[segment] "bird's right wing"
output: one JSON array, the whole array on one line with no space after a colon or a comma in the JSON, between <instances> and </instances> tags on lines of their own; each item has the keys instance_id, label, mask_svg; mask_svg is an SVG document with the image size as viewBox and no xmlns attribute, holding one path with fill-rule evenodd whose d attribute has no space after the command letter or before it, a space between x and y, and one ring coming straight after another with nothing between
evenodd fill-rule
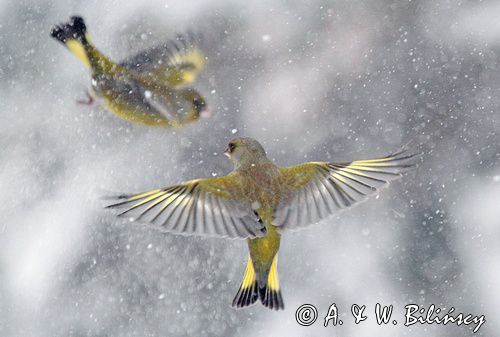
<instances>
[{"instance_id":1,"label":"bird's right wing","mask_svg":"<svg viewBox=\"0 0 500 337\"><path fill-rule=\"evenodd\" d=\"M165 83L171 87L175 87L181 85L193 82L205 64L205 56L196 43L196 37L191 33L184 35L178 35L175 40L170 40L158 46L143 51L119 64L128 70L132 70L142 74L146 74L155 81Z\"/></svg>"},{"instance_id":2,"label":"bird's right wing","mask_svg":"<svg viewBox=\"0 0 500 337\"><path fill-rule=\"evenodd\" d=\"M116 202L106 207L121 209L119 216L126 216L135 221L150 223L155 227L162 231L188 235L202 235L235 238L252 238L264 236L266 232L265 227L259 222L250 205L241 199L244 195L239 191L237 174L233 173L224 177L191 180L182 184L137 194L118 196Z\"/></svg>"},{"instance_id":3,"label":"bird's right wing","mask_svg":"<svg viewBox=\"0 0 500 337\"><path fill-rule=\"evenodd\" d=\"M325 162L311 162L281 169L282 176L285 183L289 188L289 192L285 195L276 210L274 223L279 227L292 229L309 225L318 221L332 214L365 200L370 196L376 194L379 189L389 184L389 182L400 177L405 170L415 165L415 155L404 151L381 158L348 162L329 163Z\"/></svg>"}]
</instances>

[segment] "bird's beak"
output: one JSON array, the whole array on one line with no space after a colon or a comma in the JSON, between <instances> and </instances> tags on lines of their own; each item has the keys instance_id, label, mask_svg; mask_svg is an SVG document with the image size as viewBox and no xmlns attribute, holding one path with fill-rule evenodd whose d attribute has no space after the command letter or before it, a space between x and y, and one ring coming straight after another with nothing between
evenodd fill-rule
<instances>
[{"instance_id":1,"label":"bird's beak","mask_svg":"<svg viewBox=\"0 0 500 337\"><path fill-rule=\"evenodd\" d=\"M228 157L229 159L231 156L231 154L229 148L226 148L224 152L224 155Z\"/></svg>"},{"instance_id":2,"label":"bird's beak","mask_svg":"<svg viewBox=\"0 0 500 337\"><path fill-rule=\"evenodd\" d=\"M200 117L203 118L210 118L212 116L212 112L210 110L206 109L200 112Z\"/></svg>"}]
</instances>

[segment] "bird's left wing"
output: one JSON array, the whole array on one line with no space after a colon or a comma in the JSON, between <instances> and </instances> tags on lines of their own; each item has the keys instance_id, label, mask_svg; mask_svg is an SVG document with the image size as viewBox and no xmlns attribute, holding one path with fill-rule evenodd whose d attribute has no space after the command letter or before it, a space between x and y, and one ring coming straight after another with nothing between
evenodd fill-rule
<instances>
[{"instance_id":1,"label":"bird's left wing","mask_svg":"<svg viewBox=\"0 0 500 337\"><path fill-rule=\"evenodd\" d=\"M205 62L205 56L195 42L196 38L191 32L185 35L178 35L175 39L141 52L122 62L120 65L129 70L135 71L144 75L145 74L155 81L163 83L173 87L193 82L203 67Z\"/></svg>"},{"instance_id":2,"label":"bird's left wing","mask_svg":"<svg viewBox=\"0 0 500 337\"><path fill-rule=\"evenodd\" d=\"M124 195L118 196L116 202L106 207L121 209L119 216L126 216L134 221L150 223L156 228L162 231L188 235L202 235L235 238L252 238L264 236L266 232L265 227L259 222L250 205L245 202L243 196L239 191L237 175L231 174L223 177L191 180L179 185L164 188L133 195Z\"/></svg>"},{"instance_id":3,"label":"bird's left wing","mask_svg":"<svg viewBox=\"0 0 500 337\"><path fill-rule=\"evenodd\" d=\"M382 158L339 163L311 162L289 167L281 168L284 184L289 187L276 210L274 224L283 228L295 228L315 223L327 216L358 203L375 194L381 188L387 185L391 181L400 177L402 172L408 168L414 166L415 155L402 151Z\"/></svg>"}]
</instances>

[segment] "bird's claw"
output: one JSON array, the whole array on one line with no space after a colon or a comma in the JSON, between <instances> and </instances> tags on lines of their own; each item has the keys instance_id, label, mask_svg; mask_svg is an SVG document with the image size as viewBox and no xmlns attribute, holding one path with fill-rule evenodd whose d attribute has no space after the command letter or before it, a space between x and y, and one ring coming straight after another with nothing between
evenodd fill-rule
<instances>
[{"instance_id":1,"label":"bird's claw","mask_svg":"<svg viewBox=\"0 0 500 337\"><path fill-rule=\"evenodd\" d=\"M86 94L86 98L84 99L78 99L76 100L77 104L90 106L91 105L94 103L94 99L87 90Z\"/></svg>"}]
</instances>

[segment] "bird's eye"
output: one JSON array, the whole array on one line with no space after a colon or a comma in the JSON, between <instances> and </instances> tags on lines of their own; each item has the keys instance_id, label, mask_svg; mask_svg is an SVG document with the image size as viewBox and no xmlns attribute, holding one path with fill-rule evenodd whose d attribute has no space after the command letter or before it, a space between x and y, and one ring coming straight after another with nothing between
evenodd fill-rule
<instances>
[{"instance_id":1,"label":"bird's eye","mask_svg":"<svg viewBox=\"0 0 500 337\"><path fill-rule=\"evenodd\" d=\"M236 147L234 143L230 143L229 142L228 147L231 153L232 152L233 152L235 148Z\"/></svg>"},{"instance_id":2,"label":"bird's eye","mask_svg":"<svg viewBox=\"0 0 500 337\"><path fill-rule=\"evenodd\" d=\"M193 104L195 108L198 112L201 112L205 110L205 107L206 105L204 101L200 99L197 98L193 100Z\"/></svg>"}]
</instances>

